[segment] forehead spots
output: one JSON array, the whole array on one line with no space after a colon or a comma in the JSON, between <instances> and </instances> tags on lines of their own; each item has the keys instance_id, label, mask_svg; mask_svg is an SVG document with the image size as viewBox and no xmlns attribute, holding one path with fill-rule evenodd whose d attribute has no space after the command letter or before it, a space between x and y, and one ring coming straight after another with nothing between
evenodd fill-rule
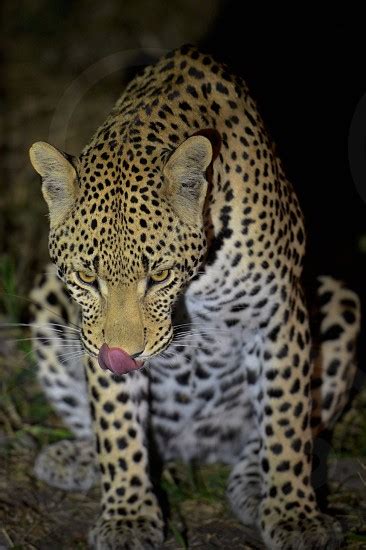
<instances>
[{"instance_id":1,"label":"forehead spots","mask_svg":"<svg viewBox=\"0 0 366 550\"><path fill-rule=\"evenodd\" d=\"M146 272L146 258L157 263L162 256L176 255L179 263L188 270L199 261L203 248L200 238L182 234L179 229L179 222L162 195L163 180L162 169L169 156L184 140L203 128L215 127L215 121L225 109L237 110L237 103L228 98L231 76L226 73L207 56L203 56L191 48L184 48L155 67L149 67L129 84L123 98L80 156L78 169L80 190L77 203L67 224L74 242L68 243L62 237L55 247L59 256L69 261L71 255L76 254L100 269L108 264L111 277L117 280L123 275L132 278L138 269ZM232 126L237 123L236 114L232 113L227 119Z\"/></svg>"}]
</instances>

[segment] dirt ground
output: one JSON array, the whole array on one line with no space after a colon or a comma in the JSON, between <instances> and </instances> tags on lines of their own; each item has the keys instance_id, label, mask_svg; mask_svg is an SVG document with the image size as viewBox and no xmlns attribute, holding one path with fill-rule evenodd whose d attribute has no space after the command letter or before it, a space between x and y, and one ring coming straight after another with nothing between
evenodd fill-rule
<instances>
[{"instance_id":1,"label":"dirt ground","mask_svg":"<svg viewBox=\"0 0 366 550\"><path fill-rule=\"evenodd\" d=\"M82 493L69 493L52 488L35 479L32 473L34 459L41 446L68 435L45 401L35 381L35 370L28 343L13 340L29 337L26 329L9 329L6 324L27 321L27 295L35 274L43 270L48 257L46 208L41 198L39 180L30 167L27 151L34 140L46 140L71 153L78 153L104 118L120 93L127 78L135 67L182 43L196 41L208 31L217 12L218 0L209 0L204 3L187 0L160 4L128 0L121 2L26 0L20 4L6 0L2 4L3 18L7 23L3 30L2 86L0 93L7 107L1 112L3 131L0 136L1 159L3 176L0 182L0 326L0 526L0 549L87 549L86 534L98 511L98 488ZM227 469L218 467L200 469L200 481L192 480L189 471L178 464L163 473L162 485L169 497L171 516L168 522L166 549L239 549L262 548L256 533L244 528L230 513L223 497ZM348 532L343 548L357 549L366 548L366 445L365 420L360 411L366 409L366 395L355 409L351 410L336 434L331 462L331 507Z\"/></svg>"},{"instance_id":2,"label":"dirt ground","mask_svg":"<svg viewBox=\"0 0 366 550\"><path fill-rule=\"evenodd\" d=\"M3 523L0 532L0 548L45 549L87 548L86 534L98 512L98 490L94 489L86 493L67 493L49 487L33 478L29 473L32 468L33 452L27 452L22 456L18 453L7 458L5 476L11 486L11 493L8 486L0 489L0 512ZM250 533L229 515L221 502L212 503L189 498L180 509L187 521L183 527L180 516L171 521L167 542L163 545L163 549L176 550L185 548L184 540L189 539L189 548L195 549L236 548L241 549L262 547L256 543L255 533ZM254 544L250 544L252 538Z\"/></svg>"},{"instance_id":3,"label":"dirt ground","mask_svg":"<svg viewBox=\"0 0 366 550\"><path fill-rule=\"evenodd\" d=\"M3 440L0 450L0 549L35 549L87 549L86 534L98 512L98 500L99 490L95 488L85 493L79 492L71 493L51 488L32 476L32 467L35 455L34 442L17 441L17 449L7 450L7 442ZM223 498L209 492L209 479L217 479L217 466L200 470L205 490L190 488L188 492L183 491L179 501L170 494L171 502L167 541L162 547L167 550L192 549L258 549L263 548L256 532L246 529L231 515ZM347 538L341 547L356 550L366 549L366 463L356 459L342 459L331 465L333 493L330 500L333 514L338 517L347 533ZM163 472L163 487L172 486L170 469ZM180 466L182 479L187 478L187 471ZM175 473L180 468L176 464Z\"/></svg>"},{"instance_id":4,"label":"dirt ground","mask_svg":"<svg viewBox=\"0 0 366 550\"><path fill-rule=\"evenodd\" d=\"M98 500L99 490L95 488L85 493L79 492L71 493L51 488L32 476L32 467L35 455L34 441L30 438L19 442L9 451L9 441L3 440L0 449L0 548L33 549L87 549L86 534L98 512ZM223 499L209 492L209 479L217 479L217 467L201 469L201 487L195 491L191 487L187 493L183 491L178 503L176 498L172 497L167 541L162 548L168 550L189 549L254 549L263 548L255 532L245 528L231 515ZM356 550L366 548L365 536L366 532L366 464L356 459L343 459L331 464L333 494L331 500L332 511L339 519L347 532L347 538L342 547ZM163 487L172 486L170 469L163 472ZM179 472L183 480L187 475L187 471L176 465L175 472ZM202 483L205 487L205 495L202 489Z\"/></svg>"}]
</instances>

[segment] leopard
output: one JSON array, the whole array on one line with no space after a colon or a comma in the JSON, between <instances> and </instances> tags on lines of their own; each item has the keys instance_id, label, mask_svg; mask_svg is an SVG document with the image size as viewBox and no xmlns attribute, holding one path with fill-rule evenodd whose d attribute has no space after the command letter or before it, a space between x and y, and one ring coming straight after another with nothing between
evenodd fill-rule
<instances>
[{"instance_id":1,"label":"leopard","mask_svg":"<svg viewBox=\"0 0 366 550\"><path fill-rule=\"evenodd\" d=\"M79 156L70 155L45 142L35 142L30 149L30 161L42 180L42 192L49 209L49 254L52 262L31 291L34 343L40 383L53 406L75 438L46 446L36 459L35 472L39 478L59 488L84 491L99 482L101 490L101 511L89 534L89 544L95 549L160 548L165 536L164 518L152 471L152 444L162 461L221 463L231 466L226 493L233 512L244 525L256 527L268 549L339 548L343 531L336 520L319 508L312 483L313 442L318 433L333 426L347 402L356 370L356 344L360 322L360 305L357 293L327 274L316 279L317 331L312 328L304 281L306 237L304 217L296 194L285 173L275 146L243 78L195 46L186 44L146 67L132 79L106 119Z\"/></svg>"}]
</instances>

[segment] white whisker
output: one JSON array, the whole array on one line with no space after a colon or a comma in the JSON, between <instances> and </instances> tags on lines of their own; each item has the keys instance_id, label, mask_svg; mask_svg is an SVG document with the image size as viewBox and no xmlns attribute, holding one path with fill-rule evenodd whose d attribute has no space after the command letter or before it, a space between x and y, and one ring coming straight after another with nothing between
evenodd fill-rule
<instances>
[{"instance_id":1,"label":"white whisker","mask_svg":"<svg viewBox=\"0 0 366 550\"><path fill-rule=\"evenodd\" d=\"M64 329L68 329L79 333L80 329L76 329L72 327L68 327L66 324L56 323L44 323L40 324L32 323L0 323L0 327L37 327L35 328L41 327L54 326L61 327Z\"/></svg>"},{"instance_id":2,"label":"white whisker","mask_svg":"<svg viewBox=\"0 0 366 550\"><path fill-rule=\"evenodd\" d=\"M228 329L208 326L206 324L202 323L184 323L182 324L175 325L174 324L173 329L177 330L178 329L200 329L214 331L223 331L228 333L232 332Z\"/></svg>"},{"instance_id":3,"label":"white whisker","mask_svg":"<svg viewBox=\"0 0 366 550\"><path fill-rule=\"evenodd\" d=\"M3 295L20 299L24 300L31 303L32 304L37 303L33 300L29 298L19 295L11 293L4 293ZM50 308L42 304L42 308L52 313L54 316L64 320L62 316ZM80 329L80 327L74 323L70 321L67 322L72 325L78 329Z\"/></svg>"},{"instance_id":4,"label":"white whisker","mask_svg":"<svg viewBox=\"0 0 366 550\"><path fill-rule=\"evenodd\" d=\"M77 355L79 356L75 356L67 358L62 358L59 360L62 365L68 364L73 361L79 360L84 356L82 355Z\"/></svg>"},{"instance_id":5,"label":"white whisker","mask_svg":"<svg viewBox=\"0 0 366 550\"><path fill-rule=\"evenodd\" d=\"M56 341L64 343L64 342L68 343L73 342L77 342L81 341L77 338L73 339L67 339L60 337L56 337L38 336L40 337L19 338L11 339L7 339L8 342L17 342L36 341L40 342L45 341Z\"/></svg>"},{"instance_id":6,"label":"white whisker","mask_svg":"<svg viewBox=\"0 0 366 550\"><path fill-rule=\"evenodd\" d=\"M185 347L187 348L191 348L193 347L192 344L185 344L175 343L177 344L172 343L172 345L171 343L167 349L171 348L172 347L178 349L176 348L181 348Z\"/></svg>"},{"instance_id":7,"label":"white whisker","mask_svg":"<svg viewBox=\"0 0 366 550\"><path fill-rule=\"evenodd\" d=\"M230 334L226 331L217 330L203 330L199 331L177 331L176 334L178 336L185 336L189 335L193 336L198 335L196 336L208 334L207 335L225 334L223 335Z\"/></svg>"},{"instance_id":8,"label":"white whisker","mask_svg":"<svg viewBox=\"0 0 366 550\"><path fill-rule=\"evenodd\" d=\"M78 342L74 344L61 344L61 345L56 343L55 346L57 346L57 349L76 349L81 347L81 344L82 343Z\"/></svg>"},{"instance_id":9,"label":"white whisker","mask_svg":"<svg viewBox=\"0 0 366 550\"><path fill-rule=\"evenodd\" d=\"M57 355L60 360L64 358L77 358L82 357L86 355L86 352L79 350L80 351L72 352L68 352L61 354Z\"/></svg>"}]
</instances>

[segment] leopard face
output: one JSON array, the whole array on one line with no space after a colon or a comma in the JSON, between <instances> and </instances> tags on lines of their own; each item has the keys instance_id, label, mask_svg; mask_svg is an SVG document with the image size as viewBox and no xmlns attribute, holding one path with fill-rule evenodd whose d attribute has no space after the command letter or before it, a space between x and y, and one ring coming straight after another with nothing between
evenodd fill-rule
<instances>
[{"instance_id":1,"label":"leopard face","mask_svg":"<svg viewBox=\"0 0 366 550\"><path fill-rule=\"evenodd\" d=\"M142 156L136 157L135 162L117 161L105 150L87 152L72 162L51 146L42 143L33 145L32 160L43 178L43 193L49 206L51 227L49 241L50 255L72 296L81 307L82 315L81 340L86 351L95 357L104 343L111 347L121 349L131 356L144 360L164 350L170 343L173 333L171 318L172 306L183 289L198 271L206 250L206 243L202 213L207 186L205 171L212 159L212 148L209 140L203 136L194 136L189 138L166 158L160 158L146 171L146 159Z\"/></svg>"}]
</instances>

